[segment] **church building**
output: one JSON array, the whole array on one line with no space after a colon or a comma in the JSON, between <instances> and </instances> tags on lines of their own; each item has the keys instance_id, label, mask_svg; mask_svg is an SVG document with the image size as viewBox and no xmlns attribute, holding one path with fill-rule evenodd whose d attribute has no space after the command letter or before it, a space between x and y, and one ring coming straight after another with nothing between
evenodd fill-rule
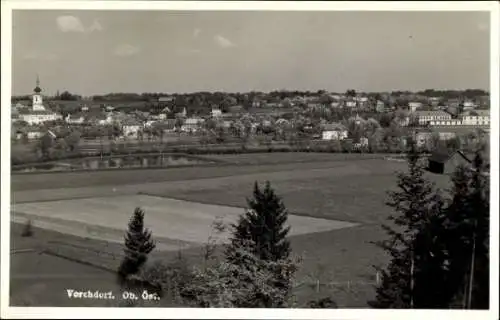
<instances>
[{"instance_id":1,"label":"church building","mask_svg":"<svg viewBox=\"0 0 500 320\"><path fill-rule=\"evenodd\" d=\"M32 109L22 110L19 111L19 120L24 121L31 125L38 124L50 121L54 121L60 119L62 119L62 115L59 114L45 108L41 92L40 83L38 76L37 75L36 86L34 92L32 96Z\"/></svg>"}]
</instances>

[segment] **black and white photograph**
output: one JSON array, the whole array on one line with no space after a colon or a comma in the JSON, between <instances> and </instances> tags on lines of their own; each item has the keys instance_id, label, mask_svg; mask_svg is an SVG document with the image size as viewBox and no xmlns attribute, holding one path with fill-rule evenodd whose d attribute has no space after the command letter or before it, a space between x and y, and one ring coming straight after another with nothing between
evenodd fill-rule
<instances>
[{"instance_id":1,"label":"black and white photograph","mask_svg":"<svg viewBox=\"0 0 500 320\"><path fill-rule=\"evenodd\" d=\"M1 318L76 317L146 317L225 319L356 319L377 317L399 319L410 316L397 310L414 310L421 317L460 318L498 319L498 90L498 3L494 1L472 2L352 2L285 2L105 1L32 2L2 1L2 266Z\"/></svg>"}]
</instances>

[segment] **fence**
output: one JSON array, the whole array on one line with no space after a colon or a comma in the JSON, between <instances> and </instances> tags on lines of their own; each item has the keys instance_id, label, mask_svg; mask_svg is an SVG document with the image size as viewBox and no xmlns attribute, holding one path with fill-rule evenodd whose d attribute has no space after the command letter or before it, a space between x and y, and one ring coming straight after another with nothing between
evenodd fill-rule
<instances>
[{"instance_id":1,"label":"fence","mask_svg":"<svg viewBox=\"0 0 500 320\"><path fill-rule=\"evenodd\" d=\"M332 289L345 288L348 290L350 290L356 287L365 286L379 286L381 283L381 275L378 271L375 274L374 280L370 281L358 280L331 281L324 282L318 279L314 280L301 280L295 281L294 286L295 289L303 287L309 287L313 289L317 292L320 292L322 288L328 289Z\"/></svg>"}]
</instances>

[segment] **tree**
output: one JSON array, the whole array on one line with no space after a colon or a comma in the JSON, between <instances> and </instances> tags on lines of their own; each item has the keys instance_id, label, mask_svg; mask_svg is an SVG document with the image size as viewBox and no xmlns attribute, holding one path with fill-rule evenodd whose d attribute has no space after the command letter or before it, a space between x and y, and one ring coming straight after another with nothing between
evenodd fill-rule
<instances>
[{"instance_id":1,"label":"tree","mask_svg":"<svg viewBox=\"0 0 500 320\"><path fill-rule=\"evenodd\" d=\"M136 208L132 217L128 225L128 230L125 236L125 257L120 266L118 271L119 279L123 281L130 275L136 274L145 263L147 260L147 256L156 246L152 239L152 233L144 227L144 217L145 213L141 208Z\"/></svg>"},{"instance_id":2,"label":"tree","mask_svg":"<svg viewBox=\"0 0 500 320\"><path fill-rule=\"evenodd\" d=\"M198 307L222 307L229 308L233 307L248 308L273 308L286 307L290 304L292 281L298 267L298 263L295 259L287 258L274 261L260 259L257 255L253 253L255 245L251 240L242 242L235 248L235 253L239 256L239 260L230 260L222 261L211 267L200 270L195 269L193 278L182 291L183 298L189 303Z\"/></svg>"},{"instance_id":3,"label":"tree","mask_svg":"<svg viewBox=\"0 0 500 320\"><path fill-rule=\"evenodd\" d=\"M345 95L348 97L355 97L357 93L356 94L356 90L352 89L347 89Z\"/></svg>"},{"instance_id":4,"label":"tree","mask_svg":"<svg viewBox=\"0 0 500 320\"><path fill-rule=\"evenodd\" d=\"M185 122L185 118L181 115L176 115L175 123L174 126L176 130L180 130L184 124Z\"/></svg>"},{"instance_id":5,"label":"tree","mask_svg":"<svg viewBox=\"0 0 500 320\"><path fill-rule=\"evenodd\" d=\"M42 136L39 143L40 149L43 157L48 158L50 155L51 148L53 147L54 143L53 139L51 135L47 133Z\"/></svg>"},{"instance_id":6,"label":"tree","mask_svg":"<svg viewBox=\"0 0 500 320\"><path fill-rule=\"evenodd\" d=\"M381 115L379 122L382 127L386 128L390 126L392 122L394 115L389 113L385 113Z\"/></svg>"},{"instance_id":7,"label":"tree","mask_svg":"<svg viewBox=\"0 0 500 320\"><path fill-rule=\"evenodd\" d=\"M76 131L73 131L64 139L66 143L66 144L70 150L71 151L75 151L77 148L79 144L81 135L80 132Z\"/></svg>"},{"instance_id":8,"label":"tree","mask_svg":"<svg viewBox=\"0 0 500 320\"><path fill-rule=\"evenodd\" d=\"M249 207L245 214L241 216L237 224L233 224L233 234L230 245L228 247L226 253L229 261L234 261L239 259L236 248L241 247L242 242L250 242L252 246L248 249L260 259L268 261L275 261L288 258L291 252L290 243L287 236L291 227L285 226L288 217L288 213L280 197L276 195L269 182L267 182L263 191L261 191L257 182L255 182L253 194L253 198L247 200Z\"/></svg>"},{"instance_id":9,"label":"tree","mask_svg":"<svg viewBox=\"0 0 500 320\"><path fill-rule=\"evenodd\" d=\"M446 212L446 243L450 258L450 274L448 286L450 287L455 305L462 308L475 309L488 309L489 303L489 179L485 172L484 160L480 152L477 152L471 167L459 166L454 173L452 180L452 198Z\"/></svg>"},{"instance_id":10,"label":"tree","mask_svg":"<svg viewBox=\"0 0 500 320\"><path fill-rule=\"evenodd\" d=\"M379 308L441 308L446 306L448 302L445 289L441 285L446 273L445 267L446 255L444 251L440 234L443 229L443 200L432 184L425 179L421 156L414 142L410 141L407 157L408 167L408 173L398 173L398 191L389 192L388 206L394 209L395 213L388 218L394 226L382 225L390 239L375 243L390 255L391 260L386 270L379 270L382 274L382 284L376 288L376 300L368 302L372 307Z\"/></svg>"}]
</instances>

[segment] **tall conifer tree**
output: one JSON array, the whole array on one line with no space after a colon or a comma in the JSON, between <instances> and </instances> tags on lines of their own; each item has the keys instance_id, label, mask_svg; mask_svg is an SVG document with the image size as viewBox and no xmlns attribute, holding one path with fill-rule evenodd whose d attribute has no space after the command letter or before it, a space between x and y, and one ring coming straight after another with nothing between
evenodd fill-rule
<instances>
[{"instance_id":1,"label":"tall conifer tree","mask_svg":"<svg viewBox=\"0 0 500 320\"><path fill-rule=\"evenodd\" d=\"M395 213L388 218L393 225L382 225L389 236L388 240L375 243L390 255L391 261L385 270L378 269L382 274L382 283L376 290L376 299L368 303L374 308L438 308L442 306L446 295L434 279L440 279L445 272L443 268L446 256L443 252L440 235L443 218L442 212L443 202L439 193L437 193L433 184L425 179L421 155L414 142L410 141L409 149L407 153L408 173L398 173L398 190L389 192L390 199L386 204L394 209Z\"/></svg>"},{"instance_id":2,"label":"tall conifer tree","mask_svg":"<svg viewBox=\"0 0 500 320\"><path fill-rule=\"evenodd\" d=\"M453 296L452 303L453 307L472 309L488 309L489 305L489 177L486 171L482 154L478 150L471 166L459 166L453 176L452 198L446 212L446 247L450 257L450 272L448 285Z\"/></svg>"},{"instance_id":3,"label":"tall conifer tree","mask_svg":"<svg viewBox=\"0 0 500 320\"><path fill-rule=\"evenodd\" d=\"M125 280L127 276L137 273L141 267L147 260L147 256L156 246L152 238L152 233L144 227L144 217L145 213L141 208L136 208L132 217L128 225L128 230L125 236L125 256L119 268L118 273L121 280Z\"/></svg>"},{"instance_id":4,"label":"tall conifer tree","mask_svg":"<svg viewBox=\"0 0 500 320\"><path fill-rule=\"evenodd\" d=\"M257 181L254 186L253 198L247 200L248 204L248 209L244 215L240 217L238 223L233 225L233 236L230 244L226 251L228 259L237 259L237 248L241 247L243 243L251 243L250 251L262 260L271 261L276 261L289 258L290 252L290 243L287 237L290 227L286 225L288 216L288 212L283 203L280 197L276 195L269 182L266 182L264 190L260 189Z\"/></svg>"}]
</instances>

